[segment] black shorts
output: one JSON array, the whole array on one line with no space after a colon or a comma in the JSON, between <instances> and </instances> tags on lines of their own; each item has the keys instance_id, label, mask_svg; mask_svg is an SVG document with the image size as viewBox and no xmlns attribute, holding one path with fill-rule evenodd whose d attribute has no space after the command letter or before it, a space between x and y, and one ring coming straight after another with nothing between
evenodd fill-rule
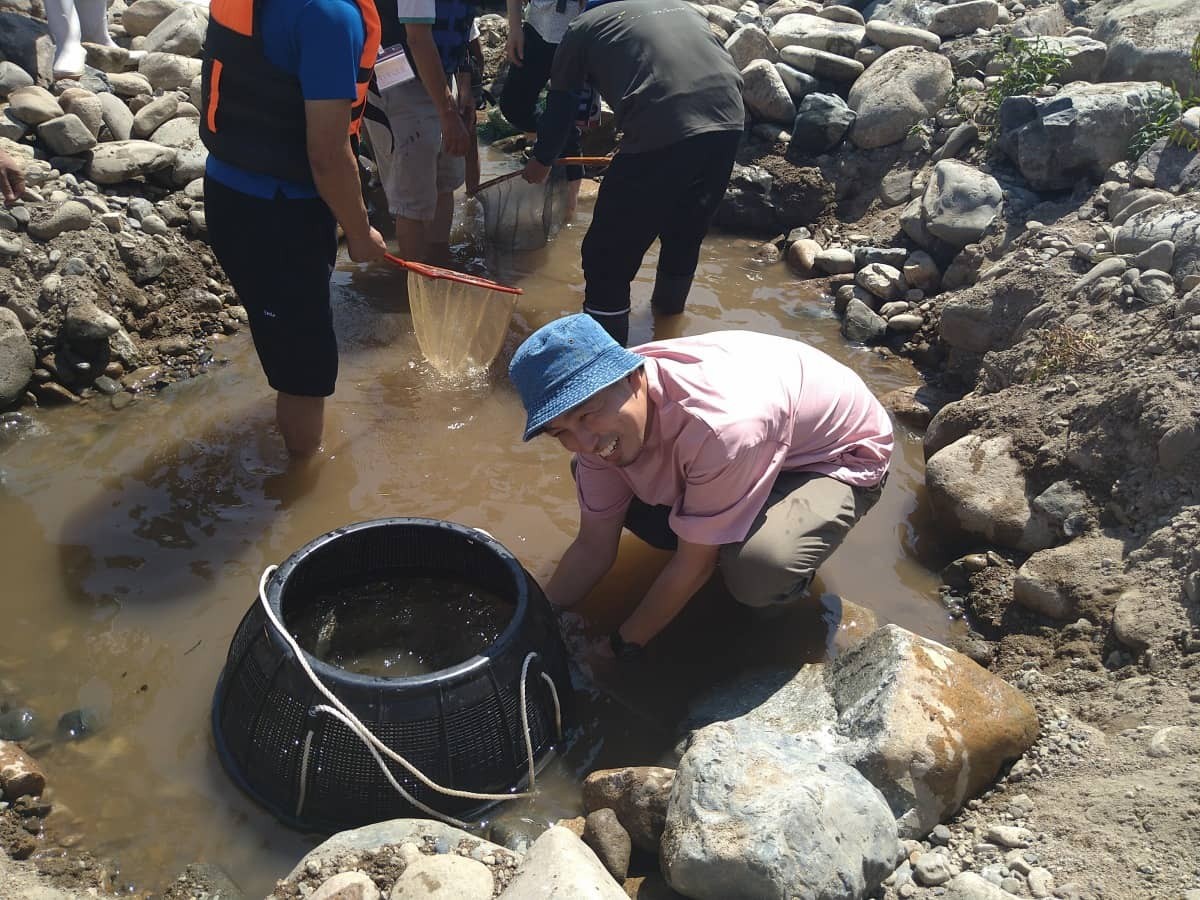
<instances>
[{"instance_id":1,"label":"black shorts","mask_svg":"<svg viewBox=\"0 0 1200 900\"><path fill-rule=\"evenodd\" d=\"M338 370L338 355L330 305L330 279L337 253L336 220L322 199L263 199L246 194L205 177L205 212L211 247L247 312L255 348L269 384L275 391L300 396L325 397L333 394Z\"/></svg>"}]
</instances>

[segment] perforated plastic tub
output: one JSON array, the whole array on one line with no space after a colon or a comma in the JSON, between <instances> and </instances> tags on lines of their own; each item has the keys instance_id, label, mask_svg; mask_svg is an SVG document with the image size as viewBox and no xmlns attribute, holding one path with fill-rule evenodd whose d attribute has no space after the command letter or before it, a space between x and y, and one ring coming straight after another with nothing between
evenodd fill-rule
<instances>
[{"instance_id":1,"label":"perforated plastic tub","mask_svg":"<svg viewBox=\"0 0 1200 900\"><path fill-rule=\"evenodd\" d=\"M317 538L286 559L267 586L267 601L280 621L317 596L363 578L450 575L512 603L512 619L497 639L477 656L432 674L401 678L383 678L352 673L305 654L312 671L383 741L439 784L476 793L515 793L528 785L528 763L519 707L520 672L528 653L535 653L527 678L527 712L537 769L549 761L559 740L552 694L542 672L555 682L566 729L571 697L566 654L547 599L513 555L487 534L464 526L432 519L390 518L349 525ZM221 763L241 788L285 823L305 830L331 832L393 818L425 815L402 798L387 781L364 744L341 722L312 708L326 702L300 667L290 647L272 627L257 599L236 630L214 697L211 723ZM392 774L412 796L440 812L466 820L477 819L493 803L449 797L429 789L398 764L387 761Z\"/></svg>"}]
</instances>

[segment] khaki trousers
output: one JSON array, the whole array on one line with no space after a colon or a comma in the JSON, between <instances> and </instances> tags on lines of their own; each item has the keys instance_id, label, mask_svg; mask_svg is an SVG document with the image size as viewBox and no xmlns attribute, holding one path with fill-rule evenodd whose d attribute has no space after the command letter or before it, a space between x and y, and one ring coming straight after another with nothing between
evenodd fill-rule
<instances>
[{"instance_id":1,"label":"khaki trousers","mask_svg":"<svg viewBox=\"0 0 1200 900\"><path fill-rule=\"evenodd\" d=\"M790 603L803 596L820 565L837 549L853 525L877 502L883 487L856 488L824 475L808 472L785 472L780 474L744 542L722 545L718 563L727 586L736 600L750 607L761 607ZM648 505L635 498L626 517L625 526L645 541L661 549L674 549L678 541L666 522L670 507Z\"/></svg>"}]
</instances>

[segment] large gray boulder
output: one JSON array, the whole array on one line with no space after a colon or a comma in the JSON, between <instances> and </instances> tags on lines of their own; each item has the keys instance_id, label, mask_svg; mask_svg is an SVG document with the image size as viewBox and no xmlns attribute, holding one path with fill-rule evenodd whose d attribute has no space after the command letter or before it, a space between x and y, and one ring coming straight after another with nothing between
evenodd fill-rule
<instances>
[{"instance_id":1,"label":"large gray boulder","mask_svg":"<svg viewBox=\"0 0 1200 900\"><path fill-rule=\"evenodd\" d=\"M996 219L1000 212L1003 196L1000 186L994 178L972 166L955 160L942 160L935 165L922 199L922 212L926 229L936 238L957 249L977 241Z\"/></svg>"},{"instance_id":2,"label":"large gray boulder","mask_svg":"<svg viewBox=\"0 0 1200 900\"><path fill-rule=\"evenodd\" d=\"M176 114L180 101L180 95L175 92L168 92L141 107L134 116L131 132L132 137L138 139L147 139L164 123L168 121Z\"/></svg>"},{"instance_id":3,"label":"large gray boulder","mask_svg":"<svg viewBox=\"0 0 1200 900\"><path fill-rule=\"evenodd\" d=\"M35 126L62 116L64 112L57 100L49 91L39 86L31 85L14 89L9 96L9 104L7 111L11 116L31 126Z\"/></svg>"},{"instance_id":4,"label":"large gray boulder","mask_svg":"<svg viewBox=\"0 0 1200 900\"><path fill-rule=\"evenodd\" d=\"M46 22L15 11L0 8L0 58L14 64L30 76L33 82L45 85L51 83L54 45L47 32Z\"/></svg>"},{"instance_id":5,"label":"large gray boulder","mask_svg":"<svg viewBox=\"0 0 1200 900\"><path fill-rule=\"evenodd\" d=\"M882 21L900 25L909 26L925 29L933 16L943 5L939 0L874 0L866 4L863 13L868 23L872 21Z\"/></svg>"},{"instance_id":6,"label":"large gray boulder","mask_svg":"<svg viewBox=\"0 0 1200 900\"><path fill-rule=\"evenodd\" d=\"M945 271L942 288L953 292L946 299L942 308L939 335L946 346L966 354L980 354L1010 345L1019 328L1026 322L1026 316L1054 292L1071 293L1079 277L1074 271L1049 267L1042 268L1032 280L1023 268L1012 268L986 280L977 281L985 257L979 244L972 244L963 249ZM1119 265L1118 276L1125 266L1119 258L1109 263Z\"/></svg>"},{"instance_id":7,"label":"large gray boulder","mask_svg":"<svg viewBox=\"0 0 1200 900\"><path fill-rule=\"evenodd\" d=\"M621 887L612 877L592 850L572 832L565 828L554 826L547 830L530 846L512 880L502 893L503 900L574 900L585 897L591 900L627 900L627 896Z\"/></svg>"},{"instance_id":8,"label":"large gray boulder","mask_svg":"<svg viewBox=\"0 0 1200 900\"><path fill-rule=\"evenodd\" d=\"M1118 253L1127 254L1141 253L1160 241L1169 240L1174 244L1174 264L1172 273L1179 282L1191 275L1200 275L1200 196L1193 192L1131 216L1116 230L1114 247Z\"/></svg>"},{"instance_id":9,"label":"large gray boulder","mask_svg":"<svg viewBox=\"0 0 1200 900\"><path fill-rule=\"evenodd\" d=\"M856 115L837 94L810 93L800 102L792 128L791 147L802 154L815 156L826 152L839 144L854 121Z\"/></svg>"},{"instance_id":10,"label":"large gray boulder","mask_svg":"<svg viewBox=\"0 0 1200 900\"><path fill-rule=\"evenodd\" d=\"M1053 546L1057 538L1054 527L1046 516L1031 506L1024 470L1016 459L1011 438L1004 436L985 438L975 434L969 434L935 453L927 462L926 483L934 510L940 521L957 526L964 532L1002 546L1030 553Z\"/></svg>"},{"instance_id":11,"label":"large gray boulder","mask_svg":"<svg viewBox=\"0 0 1200 900\"><path fill-rule=\"evenodd\" d=\"M158 52L171 53L189 57L198 55L203 45L209 17L207 9L192 3L186 3L157 25L146 37L143 49L148 52Z\"/></svg>"},{"instance_id":12,"label":"large gray boulder","mask_svg":"<svg viewBox=\"0 0 1200 900\"><path fill-rule=\"evenodd\" d=\"M33 78L23 69L15 63L6 60L0 62L0 100L7 98L10 92L18 88L33 85Z\"/></svg>"},{"instance_id":13,"label":"large gray boulder","mask_svg":"<svg viewBox=\"0 0 1200 900\"><path fill-rule=\"evenodd\" d=\"M810 0L776 0L776 2L767 4L763 13L764 17L773 23L778 21L786 15L798 12L802 12L814 15L820 14L822 7L821 3Z\"/></svg>"},{"instance_id":14,"label":"large gray boulder","mask_svg":"<svg viewBox=\"0 0 1200 900\"><path fill-rule=\"evenodd\" d=\"M201 60L191 58L178 54L162 52L149 52L139 62L138 72L147 79L154 90L163 91L187 89L193 78L201 73Z\"/></svg>"},{"instance_id":15,"label":"large gray boulder","mask_svg":"<svg viewBox=\"0 0 1200 900\"><path fill-rule=\"evenodd\" d=\"M115 94L107 92L96 95L101 107L103 124L108 128L112 140L119 141L130 140L134 116L127 105L120 100Z\"/></svg>"},{"instance_id":16,"label":"large gray boulder","mask_svg":"<svg viewBox=\"0 0 1200 900\"><path fill-rule=\"evenodd\" d=\"M663 871L672 889L696 900L842 900L864 897L876 889L903 856L891 810L878 790L853 768L834 759L814 759L811 745L801 738L741 721L716 723L694 733L679 765L671 797L660 854Z\"/></svg>"},{"instance_id":17,"label":"large gray boulder","mask_svg":"<svg viewBox=\"0 0 1200 900\"><path fill-rule=\"evenodd\" d=\"M1103 69L1108 51L1103 42L1077 34L1076 36L1046 36L1040 38L1040 47L1046 51L1061 54L1067 58L1067 67L1055 78L1059 83L1066 84L1073 82L1095 82L1099 80Z\"/></svg>"},{"instance_id":18,"label":"large gray boulder","mask_svg":"<svg viewBox=\"0 0 1200 900\"><path fill-rule=\"evenodd\" d=\"M192 117L182 117L169 120L156 129L150 137L154 143L179 150L189 149L200 141L199 132L199 120Z\"/></svg>"},{"instance_id":19,"label":"large gray boulder","mask_svg":"<svg viewBox=\"0 0 1200 900\"><path fill-rule=\"evenodd\" d=\"M944 39L973 33L978 29L988 30L996 25L1001 7L995 0L965 0L965 2L955 3L944 6L933 14L927 26L928 30Z\"/></svg>"},{"instance_id":20,"label":"large gray boulder","mask_svg":"<svg viewBox=\"0 0 1200 900\"><path fill-rule=\"evenodd\" d=\"M176 150L147 141L130 140L104 143L94 149L91 160L86 168L87 177L98 184L107 185L117 184L135 177L147 175L168 168L175 162Z\"/></svg>"},{"instance_id":21,"label":"large gray boulder","mask_svg":"<svg viewBox=\"0 0 1200 900\"><path fill-rule=\"evenodd\" d=\"M766 231L776 227L778 215L772 199L773 176L761 166L744 166L735 163L731 175L729 184L722 198L715 217L716 224L722 227L754 231Z\"/></svg>"},{"instance_id":22,"label":"large gray boulder","mask_svg":"<svg viewBox=\"0 0 1200 900\"><path fill-rule=\"evenodd\" d=\"M101 127L104 122L104 111L99 96L81 88L68 88L61 93L58 98L60 104L65 113L76 115L83 123L94 137L99 137Z\"/></svg>"},{"instance_id":23,"label":"large gray boulder","mask_svg":"<svg viewBox=\"0 0 1200 900\"><path fill-rule=\"evenodd\" d=\"M1055 96L1046 99L1027 96L1009 97L1002 102L999 112L999 147L1014 163L1035 190L1066 190L1083 178L1099 181L1108 167L1127 157L1132 136L1151 118L1151 106L1169 90L1156 82L1124 82L1109 84L1078 82L1066 86Z\"/></svg>"},{"instance_id":24,"label":"large gray boulder","mask_svg":"<svg viewBox=\"0 0 1200 900\"><path fill-rule=\"evenodd\" d=\"M904 46L916 46L932 51L938 51L942 42L939 36L924 29L891 23L884 20L873 20L866 25L865 32L866 38L886 50L894 49Z\"/></svg>"},{"instance_id":25,"label":"large gray boulder","mask_svg":"<svg viewBox=\"0 0 1200 900\"><path fill-rule=\"evenodd\" d=\"M0 306L0 407L6 406L19 399L32 376L35 364L35 353L16 313L6 307Z\"/></svg>"},{"instance_id":26,"label":"large gray boulder","mask_svg":"<svg viewBox=\"0 0 1200 900\"><path fill-rule=\"evenodd\" d=\"M374 851L383 847L411 843L421 845L426 838L432 838L441 846L456 848L464 841L472 845L471 857L475 858L486 852L498 856L520 858L519 854L452 826L428 819L393 819L334 834L305 855L286 876L286 880L292 880L303 874L310 863L318 866L331 863L350 851Z\"/></svg>"},{"instance_id":27,"label":"large gray boulder","mask_svg":"<svg viewBox=\"0 0 1200 900\"><path fill-rule=\"evenodd\" d=\"M837 54L798 45L789 45L780 50L780 61L798 71L812 75L819 79L823 79L843 84L852 84L863 74L865 67L861 62Z\"/></svg>"},{"instance_id":28,"label":"large gray boulder","mask_svg":"<svg viewBox=\"0 0 1200 900\"><path fill-rule=\"evenodd\" d=\"M1090 533L1077 538L1066 545L1043 550L1031 555L1018 569L1013 583L1013 598L1018 604L1048 617L1063 621L1076 621L1081 615L1090 618L1110 613L1115 603L1115 589L1120 583L1119 571L1125 556L1124 545L1120 539L1100 533Z\"/></svg>"},{"instance_id":29,"label":"large gray boulder","mask_svg":"<svg viewBox=\"0 0 1200 900\"><path fill-rule=\"evenodd\" d=\"M747 108L756 120L790 125L795 117L796 111L794 103L784 82L775 65L768 60L756 60L742 70L742 94Z\"/></svg>"},{"instance_id":30,"label":"large gray boulder","mask_svg":"<svg viewBox=\"0 0 1200 900\"><path fill-rule=\"evenodd\" d=\"M810 74L798 70L782 62L776 62L776 68L782 78L785 85L794 102L800 103L804 97L818 89L820 83L817 78Z\"/></svg>"},{"instance_id":31,"label":"large gray boulder","mask_svg":"<svg viewBox=\"0 0 1200 900\"><path fill-rule=\"evenodd\" d=\"M1011 25L1010 32L1013 36L1027 39L1031 38L1066 35L1073 26L1060 2L1028 10Z\"/></svg>"},{"instance_id":32,"label":"large gray boulder","mask_svg":"<svg viewBox=\"0 0 1200 900\"><path fill-rule=\"evenodd\" d=\"M82 120L75 114L69 113L38 125L38 136L55 155L65 156L83 153L97 145L96 137Z\"/></svg>"},{"instance_id":33,"label":"large gray boulder","mask_svg":"<svg viewBox=\"0 0 1200 900\"><path fill-rule=\"evenodd\" d=\"M135 0L122 14L122 25L130 36L147 36L162 22L184 5L180 0Z\"/></svg>"},{"instance_id":34,"label":"large gray boulder","mask_svg":"<svg viewBox=\"0 0 1200 900\"><path fill-rule=\"evenodd\" d=\"M873 632L825 665L808 665L742 718L759 728L795 735L804 741L816 758L832 756L858 769L887 799L902 838L920 838L989 786L1005 764L1023 754L1037 738L1038 718L1030 703L1017 690L960 653L891 624Z\"/></svg>"},{"instance_id":35,"label":"large gray boulder","mask_svg":"<svg viewBox=\"0 0 1200 900\"><path fill-rule=\"evenodd\" d=\"M584 811L590 813L604 809L611 810L628 834L634 846L649 853L657 853L664 825L667 805L675 773L672 769L654 766L637 766L593 771L585 779L582 792Z\"/></svg>"},{"instance_id":36,"label":"large gray boulder","mask_svg":"<svg viewBox=\"0 0 1200 900\"><path fill-rule=\"evenodd\" d=\"M1200 75L1191 66L1190 56L1192 44L1200 28L1200 5L1193 0L1105 0L1089 10L1091 21L1097 24L1091 36L1105 43L1108 49L1102 76L1104 81L1158 81L1176 86L1180 93L1186 95L1200 93Z\"/></svg>"},{"instance_id":37,"label":"large gray boulder","mask_svg":"<svg viewBox=\"0 0 1200 900\"><path fill-rule=\"evenodd\" d=\"M737 29L725 43L725 47L740 71L756 60L763 59L773 62L778 61L778 51L772 43L766 32L756 25L748 24Z\"/></svg>"},{"instance_id":38,"label":"large gray boulder","mask_svg":"<svg viewBox=\"0 0 1200 900\"><path fill-rule=\"evenodd\" d=\"M780 49L789 46L802 46L852 58L865 41L865 31L864 26L833 21L827 18L800 13L794 13L781 18L770 31L770 39L773 45Z\"/></svg>"},{"instance_id":39,"label":"large gray boulder","mask_svg":"<svg viewBox=\"0 0 1200 900\"><path fill-rule=\"evenodd\" d=\"M848 104L858 115L850 130L850 139L858 148L871 149L896 143L904 139L913 125L934 114L945 103L955 78L949 60L937 53L913 46L903 46L885 53L852 85L848 97Z\"/></svg>"},{"instance_id":40,"label":"large gray boulder","mask_svg":"<svg viewBox=\"0 0 1200 900\"><path fill-rule=\"evenodd\" d=\"M823 683L837 716L825 728L837 736L840 760L850 763L883 793L894 813L901 838L920 838L990 786L1002 768L1029 749L1038 735L1038 715L1021 692L962 654L894 625L885 625L837 657L829 666ZM790 719L795 708L819 710L824 702L812 696L800 704L784 690L748 716L760 721Z\"/></svg>"}]
</instances>

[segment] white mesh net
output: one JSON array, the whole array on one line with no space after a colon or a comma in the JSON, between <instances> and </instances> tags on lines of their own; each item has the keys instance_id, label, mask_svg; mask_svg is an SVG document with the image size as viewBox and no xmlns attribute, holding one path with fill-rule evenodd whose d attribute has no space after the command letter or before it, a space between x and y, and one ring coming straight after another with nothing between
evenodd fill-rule
<instances>
[{"instance_id":1,"label":"white mesh net","mask_svg":"<svg viewBox=\"0 0 1200 900\"><path fill-rule=\"evenodd\" d=\"M435 368L444 374L459 374L490 365L502 347L517 299L516 294L490 289L482 285L464 284L449 280L433 278L409 272L407 278L410 306L415 334L421 351Z\"/></svg>"},{"instance_id":2,"label":"white mesh net","mask_svg":"<svg viewBox=\"0 0 1200 900\"><path fill-rule=\"evenodd\" d=\"M485 239L489 248L503 252L522 252L541 248L564 225L568 210L568 192L564 166L555 166L543 184L530 184L519 176L485 187L474 196L483 206Z\"/></svg>"}]
</instances>

